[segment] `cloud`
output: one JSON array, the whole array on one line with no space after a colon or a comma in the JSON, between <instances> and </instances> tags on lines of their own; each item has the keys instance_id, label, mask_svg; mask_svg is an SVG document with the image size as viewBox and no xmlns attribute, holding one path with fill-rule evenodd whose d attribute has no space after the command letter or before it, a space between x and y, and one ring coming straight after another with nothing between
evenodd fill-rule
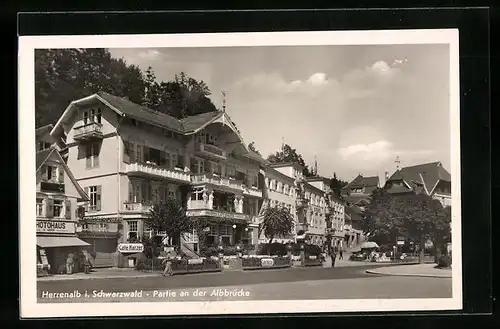
<instances>
[{"instance_id":1,"label":"cloud","mask_svg":"<svg viewBox=\"0 0 500 329\"><path fill-rule=\"evenodd\" d=\"M145 51L141 51L137 53L137 57L144 60L154 60L158 59L163 56L162 55L158 50L153 49L149 49Z\"/></svg>"},{"instance_id":2,"label":"cloud","mask_svg":"<svg viewBox=\"0 0 500 329\"><path fill-rule=\"evenodd\" d=\"M376 169L383 165L388 164L398 157L406 163L410 164L420 160L424 160L435 153L431 150L399 150L395 148L393 143L385 140L380 140L372 143L362 144L354 144L339 148L337 152L340 157L354 168L365 169L369 168Z\"/></svg>"}]
</instances>

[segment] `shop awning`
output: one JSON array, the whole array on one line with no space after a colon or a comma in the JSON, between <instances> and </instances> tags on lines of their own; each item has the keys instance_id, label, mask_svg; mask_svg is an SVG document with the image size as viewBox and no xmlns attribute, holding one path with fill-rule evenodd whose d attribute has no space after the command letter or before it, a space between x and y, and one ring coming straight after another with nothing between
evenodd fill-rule
<instances>
[{"instance_id":1,"label":"shop awning","mask_svg":"<svg viewBox=\"0 0 500 329\"><path fill-rule=\"evenodd\" d=\"M59 237L37 237L37 246L44 248L57 247L63 247L82 246L86 246L90 245L90 244L76 237L63 237L57 236Z\"/></svg>"}]
</instances>

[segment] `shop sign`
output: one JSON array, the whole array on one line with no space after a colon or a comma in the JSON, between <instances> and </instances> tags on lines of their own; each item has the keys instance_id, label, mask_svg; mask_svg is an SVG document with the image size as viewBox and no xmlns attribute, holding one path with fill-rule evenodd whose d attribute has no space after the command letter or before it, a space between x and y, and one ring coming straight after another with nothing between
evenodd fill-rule
<instances>
[{"instance_id":1,"label":"shop sign","mask_svg":"<svg viewBox=\"0 0 500 329\"><path fill-rule=\"evenodd\" d=\"M274 264L274 260L271 258L265 258L261 259L261 266L264 267L272 267Z\"/></svg>"},{"instance_id":2,"label":"shop sign","mask_svg":"<svg viewBox=\"0 0 500 329\"><path fill-rule=\"evenodd\" d=\"M118 245L118 251L121 253L136 253L143 252L144 250L144 245L140 243L122 243Z\"/></svg>"},{"instance_id":3,"label":"shop sign","mask_svg":"<svg viewBox=\"0 0 500 329\"><path fill-rule=\"evenodd\" d=\"M398 242L397 240L397 245L404 245L405 243L405 241L403 241L399 240Z\"/></svg>"},{"instance_id":4,"label":"shop sign","mask_svg":"<svg viewBox=\"0 0 500 329\"><path fill-rule=\"evenodd\" d=\"M41 233L65 233L70 234L75 233L75 222L53 221L37 220L36 227L36 232Z\"/></svg>"}]
</instances>

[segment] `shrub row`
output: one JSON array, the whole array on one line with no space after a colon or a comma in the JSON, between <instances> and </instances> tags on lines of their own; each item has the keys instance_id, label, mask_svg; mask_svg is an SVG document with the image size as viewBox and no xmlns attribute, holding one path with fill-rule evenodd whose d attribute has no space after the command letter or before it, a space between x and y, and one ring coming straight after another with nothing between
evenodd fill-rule
<instances>
[{"instance_id":1,"label":"shrub row","mask_svg":"<svg viewBox=\"0 0 500 329\"><path fill-rule=\"evenodd\" d=\"M257 252L258 255L274 255L283 256L287 255L288 251L288 246L290 246L292 254L296 256L300 255L301 249L301 244L297 243L286 244L278 243L274 243L268 244L268 243L259 244ZM313 244L303 244L304 248L305 255L308 256L310 255L317 256L321 255L322 251L321 247Z\"/></svg>"}]
</instances>

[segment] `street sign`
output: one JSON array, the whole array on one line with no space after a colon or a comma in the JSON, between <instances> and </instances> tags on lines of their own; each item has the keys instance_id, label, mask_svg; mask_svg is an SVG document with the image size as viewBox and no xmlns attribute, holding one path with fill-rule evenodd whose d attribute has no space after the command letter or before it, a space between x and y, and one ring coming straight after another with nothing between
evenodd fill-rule
<instances>
[{"instance_id":1,"label":"street sign","mask_svg":"<svg viewBox=\"0 0 500 329\"><path fill-rule=\"evenodd\" d=\"M397 244L400 245L404 245L405 243L405 241L397 241Z\"/></svg>"}]
</instances>

